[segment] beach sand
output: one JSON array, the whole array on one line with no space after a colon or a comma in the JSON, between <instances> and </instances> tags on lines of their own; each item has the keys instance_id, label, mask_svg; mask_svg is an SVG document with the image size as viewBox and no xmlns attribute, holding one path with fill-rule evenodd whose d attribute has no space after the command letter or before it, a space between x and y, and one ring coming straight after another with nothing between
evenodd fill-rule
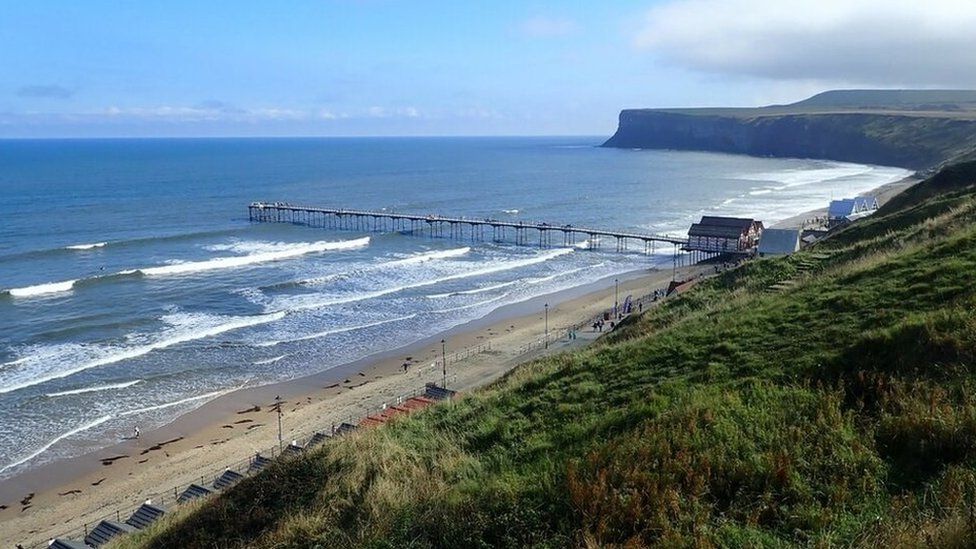
<instances>
[{"instance_id":1,"label":"beach sand","mask_svg":"<svg viewBox=\"0 0 976 549\"><path fill-rule=\"evenodd\" d=\"M191 482L209 485L224 468L247 460L257 452L265 453L278 443L277 418L273 406L276 395L284 400L282 424L284 442L305 438L317 431L330 432L333 424L358 419L403 395L421 389L427 381L441 382L441 367L432 365L441 355L441 338L446 339L449 388L465 390L487 384L519 364L547 353L584 345L600 335L585 325L574 341L564 337L550 345L550 349L524 352L525 345L542 340L545 328L543 303L549 303L548 325L551 333L583 323L614 306L614 283L612 277L593 284L503 307L486 317L400 349L381 353L342 367L287 382L235 391L216 399L161 428L97 452L33 469L0 483L0 539L29 545L69 533L72 539L81 539L86 524L89 529L100 520L117 514L123 522L137 505L150 498L164 505L172 505L178 492ZM672 279L671 268L619 276L619 300L631 294L636 298L665 287ZM453 352L486 345L490 342L491 350L453 362ZM680 268L678 278L686 278L712 270L709 265ZM410 364L407 373L402 369L405 362Z\"/></svg>"}]
</instances>

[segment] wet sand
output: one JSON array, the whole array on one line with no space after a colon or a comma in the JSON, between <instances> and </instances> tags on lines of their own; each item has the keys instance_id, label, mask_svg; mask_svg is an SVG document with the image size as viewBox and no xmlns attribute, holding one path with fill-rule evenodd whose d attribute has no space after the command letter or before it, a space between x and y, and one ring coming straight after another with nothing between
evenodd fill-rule
<instances>
[{"instance_id":1,"label":"wet sand","mask_svg":"<svg viewBox=\"0 0 976 549\"><path fill-rule=\"evenodd\" d=\"M209 484L226 467L243 461L278 444L274 397L282 396L282 426L284 443L321 431L330 432L333 424L360 418L403 395L422 388L425 382L441 382L442 368L432 365L441 355L441 338L446 342L448 361L448 387L462 391L490 383L514 367L547 351L539 349L524 353L525 345L544 338L543 304L549 303L548 325L551 333L583 323L614 306L614 280L609 279L502 307L483 318L407 346L374 355L325 372L282 383L242 389L217 398L161 428L97 452L36 468L0 483L0 539L28 545L76 530L71 537L81 539L81 529L119 511L122 520L145 499L171 506L178 492L189 483ZM671 269L637 272L619 276L619 301L632 294L636 298L667 286L672 277ZM549 353L587 344L600 335L585 325L574 341L564 337L550 345ZM490 342L492 349L454 362L453 353L485 345ZM679 279L710 271L711 266L680 268Z\"/></svg>"}]
</instances>

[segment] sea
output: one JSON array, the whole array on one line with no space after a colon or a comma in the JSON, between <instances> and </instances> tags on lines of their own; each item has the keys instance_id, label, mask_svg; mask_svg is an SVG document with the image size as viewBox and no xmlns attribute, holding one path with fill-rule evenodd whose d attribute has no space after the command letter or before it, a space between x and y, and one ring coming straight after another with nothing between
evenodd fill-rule
<instances>
[{"instance_id":1,"label":"sea","mask_svg":"<svg viewBox=\"0 0 976 549\"><path fill-rule=\"evenodd\" d=\"M768 224L910 175L903 169L816 160L759 158L721 154L600 148L601 137L403 138L0 140L0 479L45 463L109 446L133 431L160 426L226 392L315 374L374 353L394 349L487 315L498 307L640 269L670 264L672 248L664 245L650 254L587 250L584 245L544 248L387 232L353 231L248 222L248 204L255 201L542 222L680 235L703 214L757 217Z\"/></svg>"}]
</instances>

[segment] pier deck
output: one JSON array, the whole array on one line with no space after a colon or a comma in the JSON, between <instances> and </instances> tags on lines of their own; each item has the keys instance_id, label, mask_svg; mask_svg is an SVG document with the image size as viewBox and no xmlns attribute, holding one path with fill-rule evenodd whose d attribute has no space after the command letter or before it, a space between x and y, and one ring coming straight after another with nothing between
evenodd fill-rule
<instances>
[{"instance_id":1,"label":"pier deck","mask_svg":"<svg viewBox=\"0 0 976 549\"><path fill-rule=\"evenodd\" d=\"M656 244L673 245L676 252L687 245L687 239L675 236L610 230L544 222L508 221L489 218L480 219L457 216L451 216L303 206L277 202L255 202L249 205L249 219L253 222L268 222L289 223L336 229L411 232L458 239L484 240L490 235L491 240L497 242L510 240L522 245L537 244L542 247L553 246L553 236L561 237L563 246L577 246L577 239L584 239L587 249L601 249L601 239L611 240L615 245L616 251L627 251L629 242L644 246L644 253L653 253Z\"/></svg>"}]
</instances>

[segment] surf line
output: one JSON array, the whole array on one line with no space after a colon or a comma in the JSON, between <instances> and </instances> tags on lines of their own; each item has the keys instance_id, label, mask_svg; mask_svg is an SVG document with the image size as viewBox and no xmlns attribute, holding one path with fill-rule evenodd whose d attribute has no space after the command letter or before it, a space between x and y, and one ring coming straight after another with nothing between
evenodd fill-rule
<instances>
[{"instance_id":1,"label":"surf line","mask_svg":"<svg viewBox=\"0 0 976 549\"><path fill-rule=\"evenodd\" d=\"M4 294L17 298L30 298L70 292L80 285L108 281L114 279L133 276L142 276L151 277L156 276L185 275L221 269L247 267L256 264L292 259L309 254L330 251L343 251L369 246L370 236L350 240L334 241L321 241L282 250L257 253L248 255L220 257L200 261L186 262L124 270L115 273L91 276L84 278L38 284L24 287L0 290L0 295Z\"/></svg>"},{"instance_id":2,"label":"surf line","mask_svg":"<svg viewBox=\"0 0 976 549\"><path fill-rule=\"evenodd\" d=\"M240 386L228 389L182 399L174 402L151 406L134 410L125 411L115 415L106 415L90 422L70 430L55 437L27 456L0 468L0 474L30 461L41 455L59 442L85 431L92 429L113 419L131 416L136 414L163 409L203 399L212 399L242 389L250 382L251 378L247 378Z\"/></svg>"}]
</instances>

